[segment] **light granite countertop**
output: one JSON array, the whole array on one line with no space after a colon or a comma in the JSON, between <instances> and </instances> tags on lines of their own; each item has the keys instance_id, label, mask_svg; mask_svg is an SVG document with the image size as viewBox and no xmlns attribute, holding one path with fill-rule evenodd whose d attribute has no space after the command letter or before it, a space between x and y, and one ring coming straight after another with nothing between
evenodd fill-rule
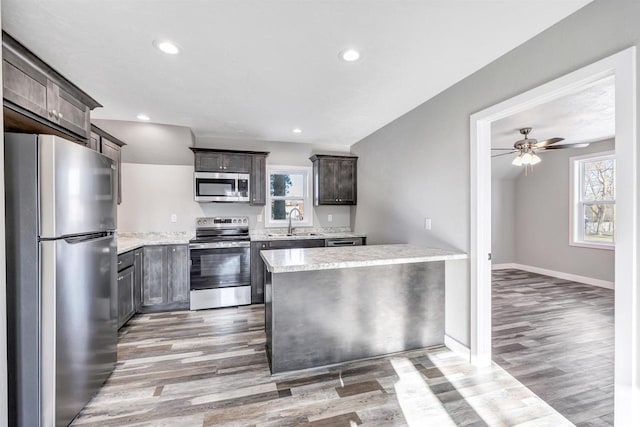
<instances>
[{"instance_id":1,"label":"light granite countertop","mask_svg":"<svg viewBox=\"0 0 640 427\"><path fill-rule=\"evenodd\" d=\"M252 241L296 240L315 239L342 238L365 237L367 235L360 233L353 233L347 228L330 228L312 229L307 228L294 230L294 234L290 236L286 235L287 229L254 230L250 231L250 237ZM194 238L193 234L186 232L120 232L117 240L118 254L120 254L148 245L188 244L190 239Z\"/></svg>"},{"instance_id":2,"label":"light granite countertop","mask_svg":"<svg viewBox=\"0 0 640 427\"><path fill-rule=\"evenodd\" d=\"M267 250L261 251L261 255L269 271L273 273L280 273L334 269L425 262L466 259L469 255L463 252L447 250L439 248L428 248L405 244L395 244L391 245L372 245L362 246Z\"/></svg>"},{"instance_id":3,"label":"light granite countertop","mask_svg":"<svg viewBox=\"0 0 640 427\"><path fill-rule=\"evenodd\" d=\"M174 233L118 233L117 244L118 254L120 254L148 245L188 244L190 239L194 237L190 234L185 232L178 232Z\"/></svg>"},{"instance_id":4,"label":"light granite countertop","mask_svg":"<svg viewBox=\"0 0 640 427\"><path fill-rule=\"evenodd\" d=\"M287 229L259 230L251 231L250 236L252 241L264 241L287 240L323 239L336 238L347 238L366 237L367 234L351 232L348 228L344 229L336 228L325 228L321 229L294 229L293 235L287 235Z\"/></svg>"}]
</instances>

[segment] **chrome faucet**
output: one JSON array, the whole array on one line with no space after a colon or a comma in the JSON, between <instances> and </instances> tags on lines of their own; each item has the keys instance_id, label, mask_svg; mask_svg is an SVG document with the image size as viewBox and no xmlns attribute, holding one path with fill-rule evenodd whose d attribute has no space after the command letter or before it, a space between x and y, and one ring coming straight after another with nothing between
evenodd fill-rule
<instances>
[{"instance_id":1,"label":"chrome faucet","mask_svg":"<svg viewBox=\"0 0 640 427\"><path fill-rule=\"evenodd\" d=\"M294 211L297 211L298 213L298 217L302 216L301 215L301 211L296 207L294 207L289 213L289 218L288 233L286 234L291 235L292 235L293 231L292 224L292 215Z\"/></svg>"}]
</instances>

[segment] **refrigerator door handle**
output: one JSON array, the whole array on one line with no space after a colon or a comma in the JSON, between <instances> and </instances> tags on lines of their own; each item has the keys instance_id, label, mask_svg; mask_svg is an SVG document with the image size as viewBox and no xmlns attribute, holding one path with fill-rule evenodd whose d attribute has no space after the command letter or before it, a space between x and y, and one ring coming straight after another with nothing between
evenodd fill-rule
<instances>
[{"instance_id":1,"label":"refrigerator door handle","mask_svg":"<svg viewBox=\"0 0 640 427\"><path fill-rule=\"evenodd\" d=\"M112 237L112 233L106 232L102 232L100 233L96 233L78 236L71 236L63 238L66 242L70 244L75 244L92 241L98 241L106 239L110 239Z\"/></svg>"}]
</instances>

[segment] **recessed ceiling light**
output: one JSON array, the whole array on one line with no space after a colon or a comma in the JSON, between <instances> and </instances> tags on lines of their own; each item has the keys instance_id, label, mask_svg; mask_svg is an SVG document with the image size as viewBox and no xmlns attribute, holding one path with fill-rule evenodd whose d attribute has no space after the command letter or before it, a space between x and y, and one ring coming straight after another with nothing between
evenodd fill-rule
<instances>
[{"instance_id":1,"label":"recessed ceiling light","mask_svg":"<svg viewBox=\"0 0 640 427\"><path fill-rule=\"evenodd\" d=\"M180 47L175 43L168 40L155 40L153 43L154 46L161 51L167 54L174 55L180 53Z\"/></svg>"},{"instance_id":2,"label":"recessed ceiling light","mask_svg":"<svg viewBox=\"0 0 640 427\"><path fill-rule=\"evenodd\" d=\"M144 114L139 114L136 116L138 120L145 121L149 121L150 119L150 117Z\"/></svg>"},{"instance_id":3,"label":"recessed ceiling light","mask_svg":"<svg viewBox=\"0 0 640 427\"><path fill-rule=\"evenodd\" d=\"M298 128L296 128L292 130L292 132L298 134L302 133L302 130Z\"/></svg>"},{"instance_id":4,"label":"recessed ceiling light","mask_svg":"<svg viewBox=\"0 0 640 427\"><path fill-rule=\"evenodd\" d=\"M360 53L357 50L353 49L347 49L341 52L340 53L340 58L347 62L353 62L357 61L360 57Z\"/></svg>"}]
</instances>

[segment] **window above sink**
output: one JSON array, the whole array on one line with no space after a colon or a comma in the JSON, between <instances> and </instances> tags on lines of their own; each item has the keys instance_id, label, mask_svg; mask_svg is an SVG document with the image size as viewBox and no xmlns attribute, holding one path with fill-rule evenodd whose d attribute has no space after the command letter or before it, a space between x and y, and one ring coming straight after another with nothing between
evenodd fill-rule
<instances>
[{"instance_id":1,"label":"window above sink","mask_svg":"<svg viewBox=\"0 0 640 427\"><path fill-rule=\"evenodd\" d=\"M293 209L292 228L313 226L313 217L311 167L289 166L268 166L267 171L267 199L265 217L265 227L287 227L289 223L289 214ZM305 234L293 233L293 236ZM281 235L274 233L274 237ZM305 235L313 235L308 233Z\"/></svg>"}]
</instances>

